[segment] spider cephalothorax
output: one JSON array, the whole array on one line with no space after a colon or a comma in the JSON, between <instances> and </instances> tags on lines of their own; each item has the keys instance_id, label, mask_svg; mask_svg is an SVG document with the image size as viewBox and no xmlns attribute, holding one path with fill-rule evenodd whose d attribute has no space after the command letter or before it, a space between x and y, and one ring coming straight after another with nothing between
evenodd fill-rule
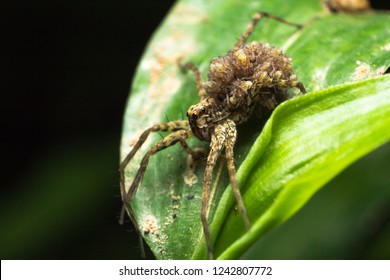
<instances>
[{"instance_id":1,"label":"spider cephalothorax","mask_svg":"<svg viewBox=\"0 0 390 280\"><path fill-rule=\"evenodd\" d=\"M190 107L187 113L188 120L192 131L196 137L202 140L210 141L211 134L210 130L213 125L222 121L230 116L231 112L224 107L224 104L218 101L211 97L206 97L199 103Z\"/></svg>"},{"instance_id":2,"label":"spider cephalothorax","mask_svg":"<svg viewBox=\"0 0 390 280\"><path fill-rule=\"evenodd\" d=\"M225 56L217 57L212 60L208 74L208 81L204 83L200 72L191 62L182 66L191 70L195 74L200 102L190 107L187 113L188 120L174 121L157 124L144 131L133 148L120 165L122 199L131 219L138 229L137 222L130 203L131 198L135 193L148 164L150 156L176 143L181 145L191 158L199 160L201 152L188 146L185 140L193 136L210 143L210 149L207 159L204 175L201 214L201 220L210 258L213 257L210 233L208 227L208 211L210 203L210 188L213 172L216 162L222 151L225 151L225 157L231 185L236 198L238 208L248 229L250 224L236 179L233 150L237 136L236 126L248 120L255 113L261 116L268 114L280 103L286 99L288 89L296 87L304 94L305 89L292 70L291 60L279 49L257 42L245 43L258 21L263 17L271 18L298 27L302 27L266 13L258 11L242 37ZM151 132L168 131L172 133L151 147L142 160L138 171L132 183L127 190L125 183L125 168Z\"/></svg>"}]
</instances>

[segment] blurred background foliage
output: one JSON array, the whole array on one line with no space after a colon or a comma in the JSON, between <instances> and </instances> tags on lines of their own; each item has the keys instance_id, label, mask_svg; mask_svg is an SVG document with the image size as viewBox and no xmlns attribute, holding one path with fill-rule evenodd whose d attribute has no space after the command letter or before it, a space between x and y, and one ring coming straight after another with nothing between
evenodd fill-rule
<instances>
[{"instance_id":1,"label":"blurred background foliage","mask_svg":"<svg viewBox=\"0 0 390 280\"><path fill-rule=\"evenodd\" d=\"M174 1L95 0L67 1L3 1L0 5L1 18L2 64L1 143L0 250L0 259L139 259L138 239L130 223L120 227L117 221L121 207L118 178L119 146L123 113L133 73L147 41ZM296 259L390 259L390 179L388 171L390 164L390 144L387 144L351 166L315 195L297 215L262 239L243 258ZM389 9L389 5L379 1L372 1L374 8ZM365 196L375 196L370 205L365 204Z\"/></svg>"}]
</instances>

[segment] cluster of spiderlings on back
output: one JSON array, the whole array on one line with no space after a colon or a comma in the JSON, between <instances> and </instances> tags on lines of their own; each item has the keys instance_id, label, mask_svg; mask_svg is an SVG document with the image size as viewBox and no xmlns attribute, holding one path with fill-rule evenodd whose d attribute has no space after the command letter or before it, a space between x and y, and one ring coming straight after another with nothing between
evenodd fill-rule
<instances>
[{"instance_id":1,"label":"cluster of spiderlings on back","mask_svg":"<svg viewBox=\"0 0 390 280\"><path fill-rule=\"evenodd\" d=\"M242 47L231 50L227 55L215 58L212 60L208 74L209 81L205 84L205 89L209 96L225 104L229 109L234 110L247 105L248 97L255 99L261 92L268 92L285 94L289 88L296 87L298 84L297 76L292 71L291 59L285 55L281 50L259 42L252 42Z\"/></svg>"}]
</instances>

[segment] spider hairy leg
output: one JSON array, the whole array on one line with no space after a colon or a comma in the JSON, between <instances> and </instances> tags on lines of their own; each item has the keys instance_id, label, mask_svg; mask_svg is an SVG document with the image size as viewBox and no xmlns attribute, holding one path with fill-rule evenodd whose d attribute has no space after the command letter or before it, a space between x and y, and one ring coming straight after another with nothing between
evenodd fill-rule
<instances>
[{"instance_id":1,"label":"spider hairy leg","mask_svg":"<svg viewBox=\"0 0 390 280\"><path fill-rule=\"evenodd\" d=\"M201 100L205 98L207 94L204 88L203 87L203 80L202 75L198 68L191 62L189 62L187 63L179 66L184 70L188 70L192 71L196 81L196 85L198 90L198 95Z\"/></svg>"},{"instance_id":2,"label":"spider hairy leg","mask_svg":"<svg viewBox=\"0 0 390 280\"><path fill-rule=\"evenodd\" d=\"M188 121L172 121L170 122L166 122L154 125L143 132L136 143L131 151L127 155L120 165L119 172L120 170L120 176L121 194L122 198L126 198L125 181L125 169L128 164L142 145L146 140L151 132L172 132L180 130L185 130L190 131Z\"/></svg>"},{"instance_id":3,"label":"spider hairy leg","mask_svg":"<svg viewBox=\"0 0 390 280\"><path fill-rule=\"evenodd\" d=\"M197 148L193 149L189 147L187 143L184 141L180 141L180 143L184 150L188 153L187 164L187 169L184 176L185 178L186 183L191 186L195 183L197 182L197 178L195 174L196 167L205 159L206 159L208 152L206 149L202 148Z\"/></svg>"},{"instance_id":4,"label":"spider hairy leg","mask_svg":"<svg viewBox=\"0 0 390 280\"><path fill-rule=\"evenodd\" d=\"M223 165L224 159L223 155L222 155L219 157L223 160L220 160L220 163L218 168L217 173L214 180L213 185L211 189L210 198L210 205L212 204L214 196L216 192L218 185L220 181L220 179L222 172ZM209 215L209 211L206 214L207 217ZM211 207L209 205L209 210L210 210Z\"/></svg>"},{"instance_id":5,"label":"spider hairy leg","mask_svg":"<svg viewBox=\"0 0 390 280\"><path fill-rule=\"evenodd\" d=\"M196 148L194 149L189 147L187 143L181 139L180 144L183 148L189 155L191 159L191 161L195 164L204 159L207 155L207 150L202 148Z\"/></svg>"},{"instance_id":6,"label":"spider hairy leg","mask_svg":"<svg viewBox=\"0 0 390 280\"><path fill-rule=\"evenodd\" d=\"M120 184L122 200L124 205L120 219L123 219L124 213L124 209L127 209L128 214L138 233L140 240L141 251L143 258L145 255L142 238L142 237L139 231L139 227L133 210L131 206L130 201L137 189L148 164L150 156L151 156L159 151L169 147L179 142L182 143L186 139L191 137L192 135L191 131L189 127L188 121L174 121L170 122L167 122L154 125L143 132L133 148L121 163L119 168L120 176ZM126 191L125 170L128 164L145 141L151 132L165 132L174 132L169 135L150 148L148 152L144 156L136 175L128 191ZM119 222L123 224L123 220Z\"/></svg>"},{"instance_id":7,"label":"spider hairy leg","mask_svg":"<svg viewBox=\"0 0 390 280\"><path fill-rule=\"evenodd\" d=\"M275 16L266 12L258 11L254 16L251 21L246 30L242 36L236 43L232 49L236 49L240 48L245 45L246 41L250 35L251 35L254 30L256 26L260 21L261 19L266 18L273 19L282 23L293 26L299 29L303 28L305 26L304 25L291 22L277 16Z\"/></svg>"},{"instance_id":8,"label":"spider hairy leg","mask_svg":"<svg viewBox=\"0 0 390 280\"><path fill-rule=\"evenodd\" d=\"M304 86L301 82L298 82L297 84L297 88L302 92L300 93L305 94L307 92Z\"/></svg>"},{"instance_id":9,"label":"spider hairy leg","mask_svg":"<svg viewBox=\"0 0 390 280\"><path fill-rule=\"evenodd\" d=\"M203 230L205 237L207 247L209 254L209 258L213 260L213 250L210 232L208 226L208 210L210 203L209 199L210 195L210 187L212 179L213 170L215 166L217 160L224 146L225 138L224 132L221 131L221 133L212 134L211 138L210 149L208 157L204 174L204 180L202 197L201 214L201 218ZM219 128L217 126L216 130Z\"/></svg>"},{"instance_id":10,"label":"spider hairy leg","mask_svg":"<svg viewBox=\"0 0 390 280\"><path fill-rule=\"evenodd\" d=\"M150 149L144 156L140 164L140 168L139 168L132 184L126 196L126 200L130 200L135 193L146 169L149 162L150 157L158 152L175 144L183 141L191 136L191 132L188 130L179 130L167 136L156 144L150 148Z\"/></svg>"},{"instance_id":11,"label":"spider hairy leg","mask_svg":"<svg viewBox=\"0 0 390 280\"><path fill-rule=\"evenodd\" d=\"M225 147L226 158L229 175L231 185L238 205L238 209L242 216L247 229L251 228L251 224L246 212L241 193L237 182L234 161L234 152L233 152L235 141L236 143L237 133L235 123L229 120L225 124L227 137Z\"/></svg>"},{"instance_id":12,"label":"spider hairy leg","mask_svg":"<svg viewBox=\"0 0 390 280\"><path fill-rule=\"evenodd\" d=\"M241 194L237 183L234 162L233 148L236 140L236 126L233 120L227 120L216 126L211 136L210 150L206 165L204 180L204 186L202 196L202 203L201 216L202 224L210 259L213 259L213 251L211 237L207 222L209 209L211 201L210 200L210 187L214 168L222 150L225 148L226 157L229 174L230 182L237 201L240 212L242 215L247 228L250 228L251 224L247 215Z\"/></svg>"}]
</instances>

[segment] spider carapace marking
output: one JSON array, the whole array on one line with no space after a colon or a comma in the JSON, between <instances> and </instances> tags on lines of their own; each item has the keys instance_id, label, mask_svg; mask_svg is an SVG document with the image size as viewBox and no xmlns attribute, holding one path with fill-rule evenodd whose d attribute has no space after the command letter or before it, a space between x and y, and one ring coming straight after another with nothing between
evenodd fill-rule
<instances>
[{"instance_id":1,"label":"spider carapace marking","mask_svg":"<svg viewBox=\"0 0 390 280\"><path fill-rule=\"evenodd\" d=\"M148 164L150 156L163 149L179 143L189 155L194 163L205 157L204 150L190 148L184 140L193 136L210 143L210 150L207 159L204 176L201 211L201 221L210 259L214 257L211 238L208 226L208 212L210 204L210 189L214 167L220 154L224 150L230 182L237 202L238 210L241 214L247 228L251 226L236 179L233 150L237 136L236 126L248 120L254 114L261 116L267 115L279 104L287 99L287 90L295 87L305 94L305 88L293 72L290 58L283 54L281 50L259 42L253 42L245 44L247 39L260 19L266 17L300 28L303 26L289 22L281 18L262 12L257 12L241 38L225 56L217 57L212 60L208 74L208 81L204 83L201 74L194 64L188 63L181 66L194 72L196 80L200 102L190 107L187 113L188 120L173 121L157 124L144 131L133 148L120 165L121 187L122 199L132 221L139 230L130 202L132 197L135 193ZM127 192L125 186L125 168L151 132L158 132L167 131L172 133L151 147L144 156L134 179Z\"/></svg>"}]
</instances>

